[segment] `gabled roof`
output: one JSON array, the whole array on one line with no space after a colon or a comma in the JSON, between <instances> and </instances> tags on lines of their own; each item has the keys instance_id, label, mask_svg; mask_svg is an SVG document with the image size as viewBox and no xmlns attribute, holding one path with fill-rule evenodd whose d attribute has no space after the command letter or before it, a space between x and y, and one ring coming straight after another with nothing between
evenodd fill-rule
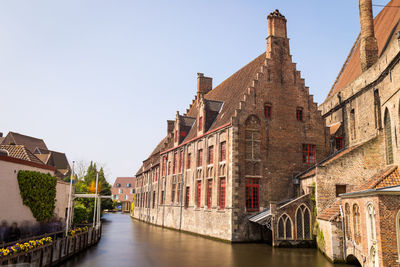
<instances>
[{"instance_id":1,"label":"gabled roof","mask_svg":"<svg viewBox=\"0 0 400 267\"><path fill-rule=\"evenodd\" d=\"M45 143L42 139L35 138L30 136L24 135L17 133L13 132L9 132L5 138L2 143L4 145L10 145L10 143L17 145L22 145L32 152L37 148L46 149L47 149L47 147ZM12 140L11 142L7 144L3 143L8 139Z\"/></svg>"},{"instance_id":2,"label":"gabled roof","mask_svg":"<svg viewBox=\"0 0 400 267\"><path fill-rule=\"evenodd\" d=\"M400 6L400 0L391 0L374 19L374 24L375 36L377 40L378 46L378 55L381 56L385 49L387 44L391 39L395 32L394 30L395 28L399 29L400 12L398 6ZM327 97L333 96L345 87L351 82L357 78L361 73L360 50L360 36L358 36L351 50L329 93ZM396 7L389 7L394 6Z\"/></svg>"},{"instance_id":3,"label":"gabled roof","mask_svg":"<svg viewBox=\"0 0 400 267\"><path fill-rule=\"evenodd\" d=\"M208 131L211 131L220 127L230 122L231 118L234 114L235 110L239 108L239 103L242 99L242 97L246 91L251 85L252 82L256 77L257 72L259 72L266 59L266 53L264 52L245 66L236 72L216 87L203 96L210 108L217 110L221 109ZM196 137L197 133L197 122L196 120L185 140L190 140ZM194 102L186 115L187 116L197 118L197 108Z\"/></svg>"},{"instance_id":4,"label":"gabled roof","mask_svg":"<svg viewBox=\"0 0 400 267\"><path fill-rule=\"evenodd\" d=\"M70 166L66 156L65 153L50 150L46 149L36 148L34 151L35 156L36 156L42 160L42 161L48 165L53 166L58 170L64 175L68 174L69 170L70 170Z\"/></svg>"},{"instance_id":5,"label":"gabled roof","mask_svg":"<svg viewBox=\"0 0 400 267\"><path fill-rule=\"evenodd\" d=\"M0 149L2 149L8 151L9 157L11 157L27 161L33 162L39 164L44 164L44 162L43 162L38 158L24 146L22 145L0 145Z\"/></svg>"},{"instance_id":6,"label":"gabled roof","mask_svg":"<svg viewBox=\"0 0 400 267\"><path fill-rule=\"evenodd\" d=\"M131 187L134 187L136 179L135 177L117 177L114 183L113 187L116 187L116 184L121 184L121 187L125 187L127 183L131 184Z\"/></svg>"}]
</instances>

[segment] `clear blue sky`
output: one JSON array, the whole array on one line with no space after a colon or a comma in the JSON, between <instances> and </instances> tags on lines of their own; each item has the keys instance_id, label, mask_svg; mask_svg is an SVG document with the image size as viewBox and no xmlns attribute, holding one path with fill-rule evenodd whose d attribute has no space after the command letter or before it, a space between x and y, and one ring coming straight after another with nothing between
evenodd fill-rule
<instances>
[{"instance_id":1,"label":"clear blue sky","mask_svg":"<svg viewBox=\"0 0 400 267\"><path fill-rule=\"evenodd\" d=\"M238 1L234 0L177 1L97 0L1 0L0 5L0 89L1 104L0 132L14 131L44 139L50 149L65 152L70 160L92 160L106 164L112 182L118 176L130 176L135 174L142 162L166 133L166 119L174 119L177 110L184 112L191 102L196 92L196 72L202 72L214 78L214 87L265 50L267 31L267 14L277 8L286 16L293 59L318 103L323 101L359 32L358 0L341 0L331 1L311 0L307 1L291 0ZM387 4L387 0L375 0L373 4ZM374 8L375 16L381 8Z\"/></svg>"}]
</instances>

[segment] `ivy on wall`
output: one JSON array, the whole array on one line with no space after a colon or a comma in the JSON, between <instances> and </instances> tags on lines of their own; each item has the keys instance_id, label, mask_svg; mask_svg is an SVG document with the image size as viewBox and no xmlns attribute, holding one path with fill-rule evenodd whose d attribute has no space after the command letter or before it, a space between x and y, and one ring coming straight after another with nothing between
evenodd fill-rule
<instances>
[{"instance_id":1,"label":"ivy on wall","mask_svg":"<svg viewBox=\"0 0 400 267\"><path fill-rule=\"evenodd\" d=\"M56 195L56 190L57 178L50 175L34 171L25 171L21 170L18 174L18 181L20 192L23 202L23 204L29 207L37 221L41 222L45 222L49 220L53 217L55 207Z\"/></svg>"}]
</instances>

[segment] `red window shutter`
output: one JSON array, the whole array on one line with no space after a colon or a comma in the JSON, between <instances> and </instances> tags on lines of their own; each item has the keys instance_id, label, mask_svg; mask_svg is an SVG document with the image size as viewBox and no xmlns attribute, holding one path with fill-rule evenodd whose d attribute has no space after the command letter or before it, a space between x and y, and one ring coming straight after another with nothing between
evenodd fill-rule
<instances>
[{"instance_id":1,"label":"red window shutter","mask_svg":"<svg viewBox=\"0 0 400 267\"><path fill-rule=\"evenodd\" d=\"M212 179L208 179L210 180L207 180L207 208L210 209L212 208Z\"/></svg>"},{"instance_id":2,"label":"red window shutter","mask_svg":"<svg viewBox=\"0 0 400 267\"><path fill-rule=\"evenodd\" d=\"M214 147L212 146L210 146L208 150L208 164L212 164L213 163L213 159L214 153L213 154L214 150L213 152Z\"/></svg>"},{"instance_id":3,"label":"red window shutter","mask_svg":"<svg viewBox=\"0 0 400 267\"><path fill-rule=\"evenodd\" d=\"M265 118L270 119L271 117L271 105L269 104L267 104L264 106Z\"/></svg>"},{"instance_id":4,"label":"red window shutter","mask_svg":"<svg viewBox=\"0 0 400 267\"><path fill-rule=\"evenodd\" d=\"M220 181L219 199L219 203L220 209L224 209L225 207L225 178L221 178Z\"/></svg>"}]
</instances>

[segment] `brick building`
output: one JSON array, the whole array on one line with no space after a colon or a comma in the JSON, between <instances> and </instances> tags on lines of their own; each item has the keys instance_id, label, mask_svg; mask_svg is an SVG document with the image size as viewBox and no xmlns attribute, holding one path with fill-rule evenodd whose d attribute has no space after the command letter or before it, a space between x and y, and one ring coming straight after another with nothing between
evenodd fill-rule
<instances>
[{"instance_id":1,"label":"brick building","mask_svg":"<svg viewBox=\"0 0 400 267\"><path fill-rule=\"evenodd\" d=\"M325 126L325 122L291 57L286 27L286 18L277 10L268 15L267 50L216 87L212 89L212 78L206 77L200 72L197 77L197 94L189 108L183 115L177 112L175 120L167 121L167 134L145 161L136 174L137 181L134 217L150 223L231 241L249 241L262 239L264 234L271 237L273 233L279 240L312 240L310 232L312 203L306 198L296 198L299 194L299 186L294 183L294 175L306 170L316 163L317 158L325 158L329 154L328 130ZM279 213L284 207L294 209L289 215L282 213L272 224L279 228L274 232L273 227L265 227L265 220L248 220L261 212ZM292 216L290 227L285 216Z\"/></svg>"},{"instance_id":2,"label":"brick building","mask_svg":"<svg viewBox=\"0 0 400 267\"><path fill-rule=\"evenodd\" d=\"M124 212L130 212L131 210L131 205L133 202L135 198L135 192L136 178L134 177L117 177L111 189L112 200L116 201L116 202L121 204L121 211Z\"/></svg>"},{"instance_id":3,"label":"brick building","mask_svg":"<svg viewBox=\"0 0 400 267\"><path fill-rule=\"evenodd\" d=\"M319 107L330 131L330 146L332 154L307 171L296 176L300 183L301 192L308 193L315 190L316 209L317 217L316 221L317 241L319 248L333 261L353 260L365 266L398 266L399 257L396 230L398 226L397 214L400 209L398 190L399 181L395 178L389 186L378 186L381 181L397 175L397 166L400 160L400 150L397 136L400 126L400 65L400 11L394 6L400 6L400 0L393 0L373 19L371 0L359 0L361 31L326 99ZM371 235L370 227L372 218L369 214L373 214L376 231ZM342 229L353 229L353 233L347 232Z\"/></svg>"}]
</instances>

